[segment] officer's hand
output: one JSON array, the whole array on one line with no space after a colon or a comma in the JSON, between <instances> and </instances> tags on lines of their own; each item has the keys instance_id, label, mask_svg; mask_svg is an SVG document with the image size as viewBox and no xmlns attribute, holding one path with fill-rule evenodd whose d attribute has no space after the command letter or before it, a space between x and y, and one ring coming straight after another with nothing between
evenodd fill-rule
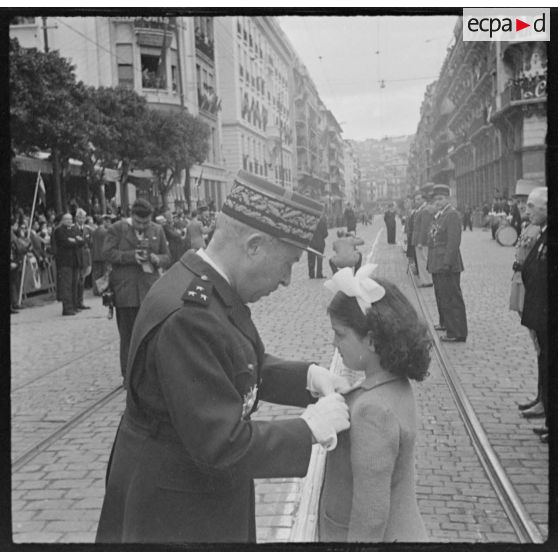
<instances>
[{"instance_id":1,"label":"officer's hand","mask_svg":"<svg viewBox=\"0 0 558 558\"><path fill-rule=\"evenodd\" d=\"M158 266L159 264L160 259L159 258L156 254L151 253L149 257L150 257L150 259L153 264L153 265Z\"/></svg>"},{"instance_id":2,"label":"officer's hand","mask_svg":"<svg viewBox=\"0 0 558 558\"><path fill-rule=\"evenodd\" d=\"M307 388L313 396L318 397L325 396L335 392L344 393L350 389L350 385L347 379L341 376L329 372L326 368L313 364L311 364L308 369L307 380Z\"/></svg>"},{"instance_id":3,"label":"officer's hand","mask_svg":"<svg viewBox=\"0 0 558 558\"><path fill-rule=\"evenodd\" d=\"M300 417L306 422L312 433L315 440L329 451L333 450L337 444L337 433L346 430L350 427L348 407L343 397L336 392L322 398L315 404L309 405Z\"/></svg>"}]
</instances>

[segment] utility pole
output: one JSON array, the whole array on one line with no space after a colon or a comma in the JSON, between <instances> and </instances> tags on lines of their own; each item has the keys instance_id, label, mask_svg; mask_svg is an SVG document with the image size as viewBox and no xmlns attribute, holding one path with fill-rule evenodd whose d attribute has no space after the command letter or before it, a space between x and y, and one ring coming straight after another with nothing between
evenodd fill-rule
<instances>
[{"instance_id":1,"label":"utility pole","mask_svg":"<svg viewBox=\"0 0 558 558\"><path fill-rule=\"evenodd\" d=\"M47 54L49 52L48 39L48 35L47 28L48 30L47 23L47 18L46 16L42 16L43 25L42 27L43 31L44 45L44 50Z\"/></svg>"},{"instance_id":2,"label":"utility pole","mask_svg":"<svg viewBox=\"0 0 558 558\"><path fill-rule=\"evenodd\" d=\"M54 148L52 150L52 164L53 182L55 198L55 204L57 213L62 213L64 209L61 192L60 171L60 161L58 149ZM42 24L44 44L44 52L49 53L48 34L47 17L42 15Z\"/></svg>"}]
</instances>

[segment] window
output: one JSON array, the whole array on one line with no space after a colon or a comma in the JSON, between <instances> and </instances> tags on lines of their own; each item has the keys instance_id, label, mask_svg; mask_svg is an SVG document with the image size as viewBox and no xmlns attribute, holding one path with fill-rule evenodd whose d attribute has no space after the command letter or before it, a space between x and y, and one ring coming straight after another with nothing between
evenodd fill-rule
<instances>
[{"instance_id":1,"label":"window","mask_svg":"<svg viewBox=\"0 0 558 558\"><path fill-rule=\"evenodd\" d=\"M165 63L165 59L161 57L161 50L157 48L149 48L143 47L141 51L141 61L142 83L142 88L167 89L167 77Z\"/></svg>"},{"instance_id":2,"label":"window","mask_svg":"<svg viewBox=\"0 0 558 558\"><path fill-rule=\"evenodd\" d=\"M22 16L14 16L10 21L10 25L31 25L36 23L36 18L34 17Z\"/></svg>"},{"instance_id":3,"label":"window","mask_svg":"<svg viewBox=\"0 0 558 558\"><path fill-rule=\"evenodd\" d=\"M116 46L117 67L118 81L118 85L128 88L133 89L134 85L133 66L133 56L132 45L128 44L124 45L118 43Z\"/></svg>"},{"instance_id":4,"label":"window","mask_svg":"<svg viewBox=\"0 0 558 558\"><path fill-rule=\"evenodd\" d=\"M173 49L171 52L171 77L172 91L176 93L178 90L178 79L179 81L178 72L178 64L177 51Z\"/></svg>"}]
</instances>

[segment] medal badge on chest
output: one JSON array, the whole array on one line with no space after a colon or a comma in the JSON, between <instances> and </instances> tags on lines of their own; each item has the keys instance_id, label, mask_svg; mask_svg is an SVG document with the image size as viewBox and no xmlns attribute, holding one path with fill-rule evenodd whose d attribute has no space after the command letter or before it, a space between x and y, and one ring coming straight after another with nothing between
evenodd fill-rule
<instances>
[{"instance_id":1,"label":"medal badge on chest","mask_svg":"<svg viewBox=\"0 0 558 558\"><path fill-rule=\"evenodd\" d=\"M254 384L247 392L243 397L242 418L244 420L248 420L256 402L257 395L258 389L257 384Z\"/></svg>"}]
</instances>

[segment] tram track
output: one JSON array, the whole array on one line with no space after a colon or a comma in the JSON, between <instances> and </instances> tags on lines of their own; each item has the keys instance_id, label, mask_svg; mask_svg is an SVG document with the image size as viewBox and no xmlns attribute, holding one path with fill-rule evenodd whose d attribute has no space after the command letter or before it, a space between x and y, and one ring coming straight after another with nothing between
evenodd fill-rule
<instances>
[{"instance_id":1,"label":"tram track","mask_svg":"<svg viewBox=\"0 0 558 558\"><path fill-rule=\"evenodd\" d=\"M469 438L479 461L520 543L541 543L545 540L536 525L531 519L493 448L481 423L456 373L443 348L434 328L433 321L427 306L420 294L413 274L409 273L410 278L420 311L428 327L433 343L434 355L438 363Z\"/></svg>"},{"instance_id":2,"label":"tram track","mask_svg":"<svg viewBox=\"0 0 558 558\"><path fill-rule=\"evenodd\" d=\"M109 403L124 391L123 385L119 385L103 396L72 417L59 428L16 458L12 463L12 473L16 472L61 438L67 433L76 427L100 409Z\"/></svg>"},{"instance_id":3,"label":"tram track","mask_svg":"<svg viewBox=\"0 0 558 558\"><path fill-rule=\"evenodd\" d=\"M112 339L84 353L80 354L61 364L57 364L54 367L15 386L11 390L12 394L34 383L39 381L52 374L101 350L112 344L116 344L119 340Z\"/></svg>"}]
</instances>

